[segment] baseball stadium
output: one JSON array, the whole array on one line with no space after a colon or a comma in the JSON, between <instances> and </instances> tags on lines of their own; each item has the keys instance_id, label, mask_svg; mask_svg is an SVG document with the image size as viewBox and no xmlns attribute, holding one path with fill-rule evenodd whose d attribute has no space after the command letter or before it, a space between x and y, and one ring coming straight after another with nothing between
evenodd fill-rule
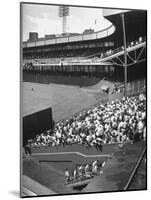
<instances>
[{"instance_id":1,"label":"baseball stadium","mask_svg":"<svg viewBox=\"0 0 151 200\"><path fill-rule=\"evenodd\" d=\"M30 33L32 37L22 43L21 47L22 55L21 68L22 80L21 84L22 94L22 116L21 118L23 127L22 142L21 197L27 197L51 195L59 195L122 191L139 190L147 190L147 174L146 167L147 163L146 128L147 124L146 115L147 103L146 99L147 57L146 37L147 33L147 12L144 10L127 10L103 8L102 10L103 18L109 22L109 26L99 30L89 29L83 30L83 33L71 33L67 32L67 20L70 13L70 6L58 5L59 16L62 21L62 33L59 35L53 34L46 37L38 39L36 33Z\"/></svg>"}]
</instances>

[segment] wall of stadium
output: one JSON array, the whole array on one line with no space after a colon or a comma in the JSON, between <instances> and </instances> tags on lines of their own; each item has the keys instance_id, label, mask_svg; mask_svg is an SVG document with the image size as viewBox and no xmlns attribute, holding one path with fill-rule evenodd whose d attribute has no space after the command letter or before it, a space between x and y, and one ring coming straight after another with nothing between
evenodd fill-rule
<instances>
[{"instance_id":1,"label":"wall of stadium","mask_svg":"<svg viewBox=\"0 0 151 200\"><path fill-rule=\"evenodd\" d=\"M73 74L79 72L77 73L90 74L97 73L101 73L102 76L106 75L110 75L114 73L115 69L116 68L112 65L107 64L102 65L98 64L91 65L90 63L86 64L78 63L80 64L75 64L69 65L71 64L66 65L60 64L59 65L53 64L52 65L46 64L37 64L28 66L24 66L23 70L25 71L38 72L57 72L55 73L62 72L69 73Z\"/></svg>"}]
</instances>

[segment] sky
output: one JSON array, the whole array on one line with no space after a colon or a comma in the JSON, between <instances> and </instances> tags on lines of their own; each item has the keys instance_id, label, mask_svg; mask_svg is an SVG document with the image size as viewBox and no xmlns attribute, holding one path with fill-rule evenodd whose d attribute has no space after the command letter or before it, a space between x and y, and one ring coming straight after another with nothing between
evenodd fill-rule
<instances>
[{"instance_id":1,"label":"sky","mask_svg":"<svg viewBox=\"0 0 151 200\"><path fill-rule=\"evenodd\" d=\"M50 5L28 4L23 4L22 25L23 29L22 34L23 32L23 41L26 41L29 37L29 32L38 32L38 36L40 37L44 37L44 35L49 34L61 34L62 32L62 19L58 15L59 6ZM70 7L69 10L69 15L67 18L67 32L74 33L81 33L86 29L92 28L96 31L103 29L111 25L111 23L103 17L102 13L102 9L98 8L76 7Z\"/></svg>"}]
</instances>

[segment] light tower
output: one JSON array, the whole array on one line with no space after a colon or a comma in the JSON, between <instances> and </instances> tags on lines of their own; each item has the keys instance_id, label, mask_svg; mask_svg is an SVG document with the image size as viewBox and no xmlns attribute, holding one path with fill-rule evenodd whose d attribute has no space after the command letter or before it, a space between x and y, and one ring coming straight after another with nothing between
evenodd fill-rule
<instances>
[{"instance_id":1,"label":"light tower","mask_svg":"<svg viewBox=\"0 0 151 200\"><path fill-rule=\"evenodd\" d=\"M62 17L62 33L65 34L66 34L67 30L67 16L69 16L69 6L61 5L63 6L59 6L59 17Z\"/></svg>"}]
</instances>

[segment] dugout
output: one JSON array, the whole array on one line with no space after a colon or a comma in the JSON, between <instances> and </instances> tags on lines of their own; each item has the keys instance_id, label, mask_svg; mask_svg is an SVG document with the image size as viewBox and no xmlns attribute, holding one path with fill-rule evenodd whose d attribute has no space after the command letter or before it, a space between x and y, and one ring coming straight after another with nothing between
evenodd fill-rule
<instances>
[{"instance_id":1,"label":"dugout","mask_svg":"<svg viewBox=\"0 0 151 200\"><path fill-rule=\"evenodd\" d=\"M46 131L54 127L54 122L52 116L52 107L45 109L31 114L23 117L23 145L24 147L27 143L27 140L30 139L34 138L37 134L41 134L41 133Z\"/></svg>"}]
</instances>

